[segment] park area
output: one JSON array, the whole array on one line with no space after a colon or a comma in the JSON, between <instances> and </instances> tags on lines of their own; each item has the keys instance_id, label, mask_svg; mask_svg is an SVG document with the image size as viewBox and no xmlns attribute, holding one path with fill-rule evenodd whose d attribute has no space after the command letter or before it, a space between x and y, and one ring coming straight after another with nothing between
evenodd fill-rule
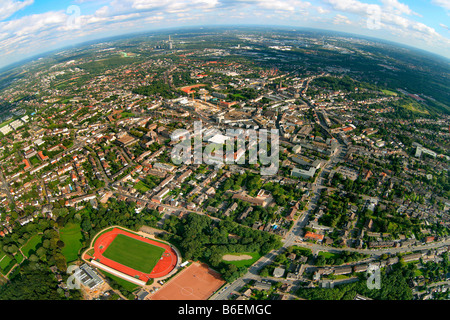
<instances>
[{"instance_id":1,"label":"park area","mask_svg":"<svg viewBox=\"0 0 450 320\"><path fill-rule=\"evenodd\" d=\"M245 252L243 253L231 253L227 254L222 257L223 261L228 264L232 264L236 266L237 267L248 267L258 260L261 256L258 252Z\"/></svg>"},{"instance_id":2,"label":"park area","mask_svg":"<svg viewBox=\"0 0 450 320\"><path fill-rule=\"evenodd\" d=\"M26 257L29 258L32 253L35 252L36 252L38 245L41 243L42 239L42 235L36 234L28 240L26 244L21 248L21 250Z\"/></svg>"},{"instance_id":3,"label":"park area","mask_svg":"<svg viewBox=\"0 0 450 320\"><path fill-rule=\"evenodd\" d=\"M3 254L2 258L0 260L0 269L3 274L6 275L16 263L16 261L8 256Z\"/></svg>"},{"instance_id":4,"label":"park area","mask_svg":"<svg viewBox=\"0 0 450 320\"><path fill-rule=\"evenodd\" d=\"M64 242L64 246L62 249L62 253L65 257L67 262L71 262L78 259L79 250L81 249L83 236L81 232L81 228L79 224L72 223L68 223L65 227L61 229L60 234L60 239Z\"/></svg>"}]
</instances>

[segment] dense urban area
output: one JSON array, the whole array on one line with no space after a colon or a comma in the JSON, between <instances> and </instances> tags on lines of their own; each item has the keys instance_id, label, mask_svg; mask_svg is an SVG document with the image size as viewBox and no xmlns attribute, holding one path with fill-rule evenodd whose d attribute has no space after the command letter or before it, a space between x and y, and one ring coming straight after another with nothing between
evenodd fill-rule
<instances>
[{"instance_id":1,"label":"dense urban area","mask_svg":"<svg viewBox=\"0 0 450 320\"><path fill-rule=\"evenodd\" d=\"M192 264L200 263L219 273L223 281L208 298L212 300L428 300L449 300L450 281L450 182L448 168L450 157L450 66L437 58L364 39L287 30L215 29L152 34L97 42L61 51L0 73L0 299L152 299ZM176 248L180 261L168 277L138 285L95 266L91 245L97 235L113 225L160 240ZM230 129L243 133L276 130L279 134L279 154L276 174L262 175L263 162L248 163L250 144L238 146L227 163L223 154L212 152L214 163L174 162L172 150L182 141L198 138L203 149L212 145L217 150L236 138ZM75 264L85 275L80 289L70 287L70 269ZM368 285L369 270L379 270L381 287L373 289ZM195 129L195 123L201 123L201 135Z\"/></svg>"}]
</instances>

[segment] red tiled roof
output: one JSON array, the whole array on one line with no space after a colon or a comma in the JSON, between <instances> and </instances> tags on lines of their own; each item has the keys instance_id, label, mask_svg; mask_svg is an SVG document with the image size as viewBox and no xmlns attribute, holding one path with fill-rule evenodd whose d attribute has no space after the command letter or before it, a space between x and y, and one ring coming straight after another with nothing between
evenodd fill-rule
<instances>
[{"instance_id":1,"label":"red tiled roof","mask_svg":"<svg viewBox=\"0 0 450 320\"><path fill-rule=\"evenodd\" d=\"M312 239L317 240L323 240L324 236L325 235L322 235L311 232L307 231L309 232L306 232L305 236L303 237Z\"/></svg>"}]
</instances>

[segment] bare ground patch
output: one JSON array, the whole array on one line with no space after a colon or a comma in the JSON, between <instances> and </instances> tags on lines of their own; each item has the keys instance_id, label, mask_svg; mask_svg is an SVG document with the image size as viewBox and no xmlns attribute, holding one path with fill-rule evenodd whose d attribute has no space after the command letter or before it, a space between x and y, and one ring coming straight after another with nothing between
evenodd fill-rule
<instances>
[{"instance_id":1,"label":"bare ground patch","mask_svg":"<svg viewBox=\"0 0 450 320\"><path fill-rule=\"evenodd\" d=\"M224 255L222 258L223 260L228 261L233 261L248 260L252 259L252 256L243 254L245 255Z\"/></svg>"}]
</instances>

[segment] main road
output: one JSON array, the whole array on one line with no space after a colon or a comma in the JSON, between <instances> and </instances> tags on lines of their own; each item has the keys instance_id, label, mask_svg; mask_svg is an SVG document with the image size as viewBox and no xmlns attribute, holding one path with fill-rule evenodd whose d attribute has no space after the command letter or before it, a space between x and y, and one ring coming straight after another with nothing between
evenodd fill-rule
<instances>
[{"instance_id":1,"label":"main road","mask_svg":"<svg viewBox=\"0 0 450 320\"><path fill-rule=\"evenodd\" d=\"M248 269L247 273L228 285L223 289L211 296L209 300L227 300L234 292L238 291L247 283L251 280L258 280L262 278L258 275L260 270L273 262L277 255L284 252L286 248L294 245L308 248L315 252L323 251L332 252L352 251L371 255L373 258L378 257L385 253L394 254L402 252L409 252L415 250L419 250L432 249L444 246L450 245L450 237L438 242L416 246L411 246L395 248L373 249L335 248L318 244L303 242L298 240L304 228L308 224L308 219L314 210L320 197L320 190L323 186L324 177L336 163L343 160L346 151L346 147L340 145L338 152L327 161L317 178L311 189L311 198L305 210L300 215L295 222L293 226L283 239L283 245L280 249L273 250L261 258Z\"/></svg>"},{"instance_id":2,"label":"main road","mask_svg":"<svg viewBox=\"0 0 450 320\"><path fill-rule=\"evenodd\" d=\"M239 278L222 290L210 297L210 300L225 300L229 298L232 293L238 290L251 280L255 280L259 278L258 274L261 269L273 262L277 255L284 253L285 249L293 245L299 245L296 241L301 234L308 221L309 216L313 211L319 199L320 195L318 191L322 187L322 183L325 176L338 160L341 160L347 151L339 145L338 151L327 161L314 182L311 191L311 198L306 208L295 221L293 226L285 236L283 240L283 244L281 248L273 250L261 258L251 266L249 268L246 274Z\"/></svg>"}]
</instances>

